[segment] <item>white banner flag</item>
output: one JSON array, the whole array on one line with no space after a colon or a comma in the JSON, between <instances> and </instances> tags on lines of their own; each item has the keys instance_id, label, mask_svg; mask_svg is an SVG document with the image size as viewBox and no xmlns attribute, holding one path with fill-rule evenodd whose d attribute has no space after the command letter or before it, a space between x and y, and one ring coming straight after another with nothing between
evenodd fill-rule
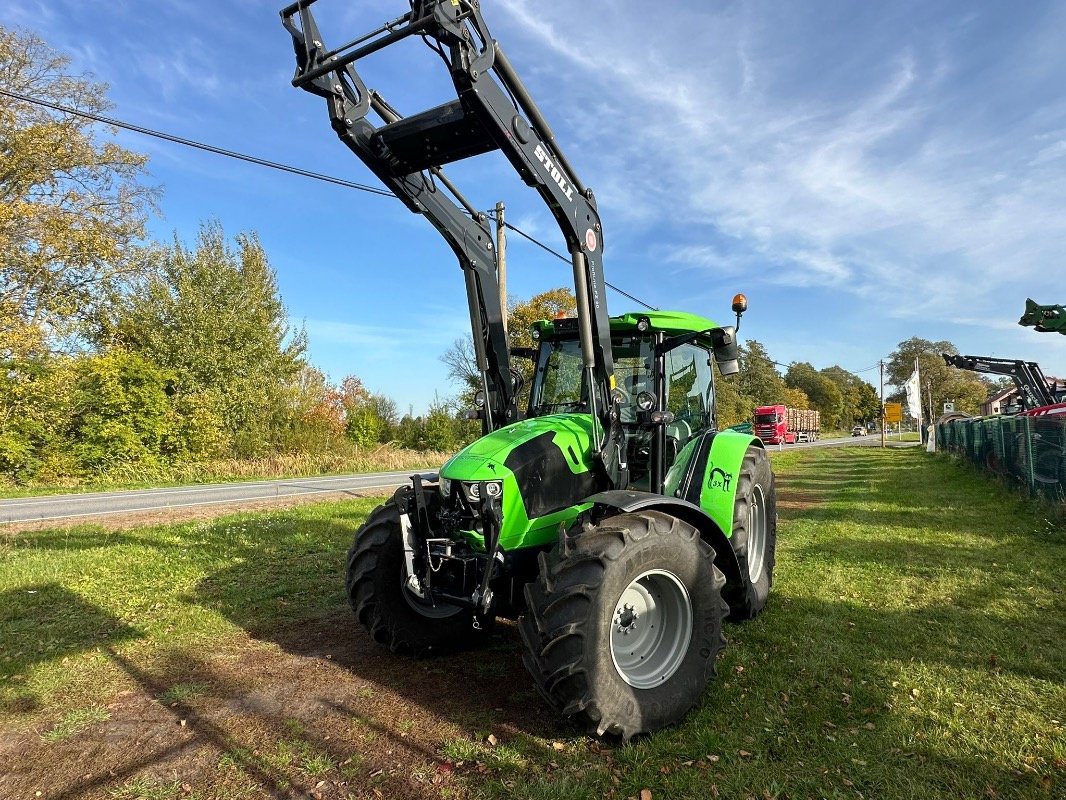
<instances>
[{"instance_id":1,"label":"white banner flag","mask_svg":"<svg viewBox=\"0 0 1066 800\"><path fill-rule=\"evenodd\" d=\"M905 384L908 411L913 418L921 420L921 392L919 372L917 364L914 371Z\"/></svg>"}]
</instances>

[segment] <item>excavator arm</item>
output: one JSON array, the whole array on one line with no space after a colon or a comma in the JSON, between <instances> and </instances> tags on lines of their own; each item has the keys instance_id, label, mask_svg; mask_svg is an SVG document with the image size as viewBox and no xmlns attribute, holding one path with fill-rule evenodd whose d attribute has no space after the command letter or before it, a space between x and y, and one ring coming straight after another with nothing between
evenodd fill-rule
<instances>
[{"instance_id":1,"label":"excavator arm","mask_svg":"<svg viewBox=\"0 0 1066 800\"><path fill-rule=\"evenodd\" d=\"M941 354L946 364L957 368L981 373L1007 376L1012 379L1020 394L1025 410L1050 405L1056 402L1048 381L1037 363L980 356Z\"/></svg>"},{"instance_id":2,"label":"excavator arm","mask_svg":"<svg viewBox=\"0 0 1066 800\"><path fill-rule=\"evenodd\" d=\"M310 9L316 0L299 0L281 11L282 22L292 38L298 66L292 84L326 99L332 127L341 139L411 211L425 215L453 249L465 274L475 349L487 399L483 422L486 432L518 418L506 339L500 308L495 253L485 215L475 209L443 174L443 165L500 149L526 184L537 189L558 223L571 256L578 311L578 326L591 410L600 427L595 442L600 470L614 489L627 484L624 441L619 422L602 261L602 229L592 191L584 186L555 141L554 134L500 47L492 38L476 0L410 0L410 12L333 50L327 49ZM417 34L446 62L457 94L456 100L411 116L402 117L375 92L368 89L354 67L358 60ZM377 125L368 118L372 111L381 121Z\"/></svg>"}]
</instances>

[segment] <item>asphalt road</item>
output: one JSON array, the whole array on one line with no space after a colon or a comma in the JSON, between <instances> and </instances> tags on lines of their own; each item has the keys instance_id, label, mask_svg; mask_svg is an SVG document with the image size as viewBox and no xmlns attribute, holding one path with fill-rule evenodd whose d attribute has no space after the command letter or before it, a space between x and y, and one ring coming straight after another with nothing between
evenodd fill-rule
<instances>
[{"instance_id":1,"label":"asphalt road","mask_svg":"<svg viewBox=\"0 0 1066 800\"><path fill-rule=\"evenodd\" d=\"M863 446L880 446L881 438L879 433L863 436L820 439L815 442L807 442L785 445L780 449L787 450L815 447L822 447L848 445ZM898 435L888 435L885 443L894 447L905 446L918 446L918 441L901 441ZM767 445L767 450L774 451L779 450L779 445Z\"/></svg>"},{"instance_id":2,"label":"asphalt road","mask_svg":"<svg viewBox=\"0 0 1066 800\"><path fill-rule=\"evenodd\" d=\"M144 512L262 500L268 500L350 492L359 494L377 490L385 491L406 482L414 470L355 475L203 485L187 487L32 497L0 500L0 524L57 520L117 514Z\"/></svg>"},{"instance_id":3,"label":"asphalt road","mask_svg":"<svg viewBox=\"0 0 1066 800\"><path fill-rule=\"evenodd\" d=\"M45 496L0 500L0 524L48 521L144 512L163 512L172 509L343 493L385 492L406 482L413 470L354 475L232 483L156 489ZM880 435L872 435L865 437L848 437L785 445L782 450L849 445L858 446L880 446ZM895 446L916 446L916 442L894 442L890 437L887 441ZM774 451L780 448L770 444L767 449Z\"/></svg>"}]
</instances>

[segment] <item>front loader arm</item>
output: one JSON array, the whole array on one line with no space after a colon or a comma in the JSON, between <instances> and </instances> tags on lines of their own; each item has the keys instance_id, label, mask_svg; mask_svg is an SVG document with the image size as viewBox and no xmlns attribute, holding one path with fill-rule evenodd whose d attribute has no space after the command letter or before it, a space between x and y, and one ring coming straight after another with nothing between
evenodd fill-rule
<instances>
[{"instance_id":1,"label":"front loader arm","mask_svg":"<svg viewBox=\"0 0 1066 800\"><path fill-rule=\"evenodd\" d=\"M350 64L322 72L332 62L307 2L292 5L282 12L283 24L292 37L298 67L292 83L326 99L330 122L338 136L411 211L424 215L445 239L457 257L464 273L474 349L486 401L482 417L483 433L517 420L517 403L500 300L495 249L486 215L474 209L436 166L408 171L398 167L381 147L377 135L382 128L403 120L380 96L369 90ZM367 117L372 110L386 123L376 127ZM300 25L295 24L294 15L299 13Z\"/></svg>"},{"instance_id":2,"label":"front loader arm","mask_svg":"<svg viewBox=\"0 0 1066 800\"><path fill-rule=\"evenodd\" d=\"M1026 410L1053 404L1055 400L1049 387L1049 383L1037 363L980 356L942 354L946 364L961 369L982 373L1006 376L1011 378L1019 392Z\"/></svg>"},{"instance_id":3,"label":"front loader arm","mask_svg":"<svg viewBox=\"0 0 1066 800\"><path fill-rule=\"evenodd\" d=\"M450 244L466 274L475 346L489 401L485 430L516 418L504 329L499 312L495 254L484 215L474 209L442 174L441 165L500 149L525 182L537 190L555 217L571 254L578 311L578 324L591 409L603 433L594 437L599 470L610 488L624 488L628 481L624 442L619 420L602 259L602 228L592 191L584 186L555 141L554 134L484 22L478 0L410 0L410 12L332 51L327 51L309 8L316 0L300 0L281 11L284 25L293 38L298 67L292 84L326 98L336 133L412 211L425 215ZM446 61L459 99L403 119L374 93L368 91L352 65L358 60L413 35L419 35ZM437 190L440 182L470 216ZM377 128L365 118L373 110L385 124Z\"/></svg>"}]
</instances>

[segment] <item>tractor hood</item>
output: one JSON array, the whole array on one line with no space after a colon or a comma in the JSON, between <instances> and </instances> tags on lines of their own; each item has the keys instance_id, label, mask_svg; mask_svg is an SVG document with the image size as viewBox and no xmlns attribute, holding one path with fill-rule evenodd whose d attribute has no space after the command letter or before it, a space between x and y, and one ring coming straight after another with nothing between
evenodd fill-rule
<instances>
[{"instance_id":1,"label":"tractor hood","mask_svg":"<svg viewBox=\"0 0 1066 800\"><path fill-rule=\"evenodd\" d=\"M592 435L592 417L587 414L558 414L523 420L488 434L461 451L442 466L440 473L442 478L462 481L503 480L505 515L511 502L519 500L529 521L574 505L597 491L595 475L592 470L589 452Z\"/></svg>"},{"instance_id":2,"label":"tractor hood","mask_svg":"<svg viewBox=\"0 0 1066 800\"><path fill-rule=\"evenodd\" d=\"M445 478L467 480L490 480L502 477L501 466L511 471L549 446L564 456L571 472L588 470L588 453L591 439L592 417L585 414L559 414L532 418L517 422L483 436L460 451L442 466L440 473Z\"/></svg>"}]
</instances>

